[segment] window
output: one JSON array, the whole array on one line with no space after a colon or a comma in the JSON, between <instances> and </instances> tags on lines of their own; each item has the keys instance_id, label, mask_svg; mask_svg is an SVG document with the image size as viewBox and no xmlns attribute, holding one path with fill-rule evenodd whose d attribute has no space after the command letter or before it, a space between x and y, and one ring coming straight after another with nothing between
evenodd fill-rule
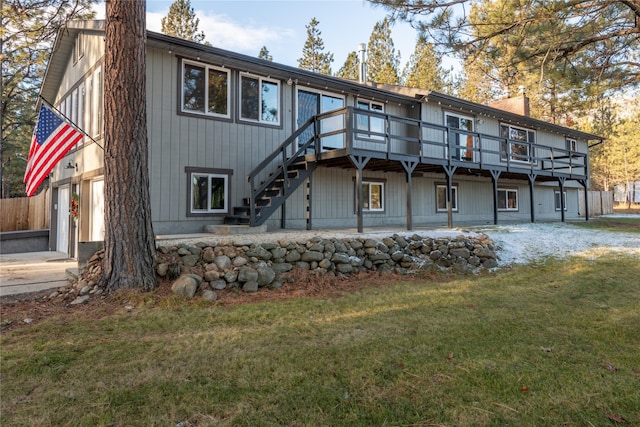
<instances>
[{"instance_id":1,"label":"window","mask_svg":"<svg viewBox=\"0 0 640 427\"><path fill-rule=\"evenodd\" d=\"M501 137L506 139L509 141L503 141L501 149L501 159L527 163L535 163L534 158L533 145L535 142L535 131L503 124L500 126L501 132Z\"/></svg>"},{"instance_id":2,"label":"window","mask_svg":"<svg viewBox=\"0 0 640 427\"><path fill-rule=\"evenodd\" d=\"M255 76L245 75L241 75L240 80L240 115L241 119L254 121L264 123L279 124L279 84L277 81Z\"/></svg>"},{"instance_id":3,"label":"window","mask_svg":"<svg viewBox=\"0 0 640 427\"><path fill-rule=\"evenodd\" d=\"M356 137L363 138L369 138L379 140L384 139L385 129L385 122L384 118L360 113L356 113L356 129L372 132L375 134L366 134L358 133ZM357 100L357 108L360 109L372 111L378 113L384 113L384 105L379 103L371 102L363 100Z\"/></svg>"},{"instance_id":4,"label":"window","mask_svg":"<svg viewBox=\"0 0 640 427\"><path fill-rule=\"evenodd\" d=\"M562 208L560 196L560 191L555 191L554 194L554 200L555 210L559 212ZM567 194L566 192L562 192L562 201L564 204L564 210L567 211Z\"/></svg>"},{"instance_id":5,"label":"window","mask_svg":"<svg viewBox=\"0 0 640 427\"><path fill-rule=\"evenodd\" d=\"M221 68L206 65L189 61L183 61L182 68L182 112L198 113L222 117L229 117L229 71Z\"/></svg>"},{"instance_id":6,"label":"window","mask_svg":"<svg viewBox=\"0 0 640 427\"><path fill-rule=\"evenodd\" d=\"M566 138L566 150L574 152L578 151L577 150L577 141L574 139L570 138Z\"/></svg>"},{"instance_id":7,"label":"window","mask_svg":"<svg viewBox=\"0 0 640 427\"><path fill-rule=\"evenodd\" d=\"M232 171L228 170L201 168L186 168L189 180L189 207L188 214L206 214L227 213L229 200L229 177Z\"/></svg>"},{"instance_id":8,"label":"window","mask_svg":"<svg viewBox=\"0 0 640 427\"><path fill-rule=\"evenodd\" d=\"M363 181L363 194L364 198L363 205L363 210L368 211L384 211L384 182L379 182Z\"/></svg>"},{"instance_id":9,"label":"window","mask_svg":"<svg viewBox=\"0 0 640 427\"><path fill-rule=\"evenodd\" d=\"M447 185L438 184L436 187L436 200L437 212L447 212ZM457 212L458 210L457 202L458 196L457 197L458 189L457 185L452 185L452 194L451 207L452 211Z\"/></svg>"},{"instance_id":10,"label":"window","mask_svg":"<svg viewBox=\"0 0 640 427\"><path fill-rule=\"evenodd\" d=\"M72 54L72 60L74 65L76 64L78 60L84 56L84 35L82 34L78 34L74 48Z\"/></svg>"},{"instance_id":11,"label":"window","mask_svg":"<svg viewBox=\"0 0 640 427\"><path fill-rule=\"evenodd\" d=\"M513 189L502 189L498 188L498 204L497 209L503 211L518 211L518 195L517 190Z\"/></svg>"},{"instance_id":12,"label":"window","mask_svg":"<svg viewBox=\"0 0 640 427\"><path fill-rule=\"evenodd\" d=\"M474 161L474 153L473 149L474 145L474 136L463 132L457 132L452 129L459 129L462 131L473 132L474 128L473 126L474 120L472 117L449 113L445 113L445 122L447 127L451 129L449 132L449 143L452 148L453 158L457 160L466 161Z\"/></svg>"}]
</instances>

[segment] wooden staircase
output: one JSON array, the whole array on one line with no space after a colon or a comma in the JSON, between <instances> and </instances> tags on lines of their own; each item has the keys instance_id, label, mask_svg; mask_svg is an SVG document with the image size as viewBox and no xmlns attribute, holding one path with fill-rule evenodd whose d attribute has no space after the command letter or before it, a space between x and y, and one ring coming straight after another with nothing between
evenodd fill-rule
<instances>
[{"instance_id":1,"label":"wooden staircase","mask_svg":"<svg viewBox=\"0 0 640 427\"><path fill-rule=\"evenodd\" d=\"M243 199L243 205L234 207L233 214L225 216L223 223L233 225L249 225L254 227L262 225L288 198L306 179L310 177L317 166L314 155L309 153L314 150L317 134L315 130L317 126L317 120L314 116L288 138L261 163L249 173L248 178L250 193L250 197ZM313 129L312 136L302 143L299 139L308 129Z\"/></svg>"}]
</instances>

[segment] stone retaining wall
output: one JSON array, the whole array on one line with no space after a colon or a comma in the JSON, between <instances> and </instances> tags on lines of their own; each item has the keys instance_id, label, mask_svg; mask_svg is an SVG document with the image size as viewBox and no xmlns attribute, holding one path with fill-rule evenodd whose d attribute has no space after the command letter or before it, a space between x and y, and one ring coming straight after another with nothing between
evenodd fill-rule
<instances>
[{"instance_id":1,"label":"stone retaining wall","mask_svg":"<svg viewBox=\"0 0 640 427\"><path fill-rule=\"evenodd\" d=\"M331 239L315 237L307 241L284 241L269 243L250 244L235 243L214 246L206 243L184 244L173 246L162 246L158 248L159 260L156 270L159 276L173 280L172 291L192 298L198 293L204 297L213 300L217 298L215 291L230 288L238 288L248 292L256 292L262 287L280 287L288 272L296 268L308 271L312 274L341 276L359 272L372 271L404 274L421 269L436 268L447 269L459 272L473 272L498 266L495 245L487 236L481 234L476 237L462 236L447 238L431 238L418 235L402 236L396 234L382 239L365 238Z\"/></svg>"}]
</instances>

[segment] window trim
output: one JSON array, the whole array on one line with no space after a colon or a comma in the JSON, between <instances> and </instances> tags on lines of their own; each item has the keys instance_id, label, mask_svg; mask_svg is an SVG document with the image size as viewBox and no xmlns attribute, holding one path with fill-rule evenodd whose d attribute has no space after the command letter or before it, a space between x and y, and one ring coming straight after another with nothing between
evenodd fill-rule
<instances>
[{"instance_id":1,"label":"window trim","mask_svg":"<svg viewBox=\"0 0 640 427\"><path fill-rule=\"evenodd\" d=\"M385 188L386 186L386 179L380 178L363 178L362 182L363 188L363 213L386 213L386 200L385 202L386 194ZM370 206L371 204L371 189L372 185L381 186L381 208L377 209L365 208L365 205ZM358 191L356 178L354 176L354 213L358 214L357 213L357 191ZM369 191L367 192L364 187L365 185L369 185Z\"/></svg>"},{"instance_id":2,"label":"window trim","mask_svg":"<svg viewBox=\"0 0 640 427\"><path fill-rule=\"evenodd\" d=\"M185 114L190 114L202 117L208 117L224 119L231 119L232 103L231 104L232 92L231 71L230 69L209 64L184 58L180 60L179 95L179 112ZM199 67L204 68L205 87L204 94L204 112L186 109L185 108L184 96L185 70L185 64L193 65ZM225 73L227 76L226 92L227 90L226 114L217 113L213 112L209 112L209 69Z\"/></svg>"},{"instance_id":3,"label":"window trim","mask_svg":"<svg viewBox=\"0 0 640 427\"><path fill-rule=\"evenodd\" d=\"M247 72L240 72L238 79L238 121L242 122L258 124L277 127L281 125L282 107L282 88L281 81L270 77L266 77ZM278 109L276 121L271 121L263 120L260 111L258 120L243 117L242 112L242 80L244 77L258 80L260 90L258 92L259 99L257 104L262 105L262 92L263 82L266 82L275 84L277 88L277 97L276 102Z\"/></svg>"},{"instance_id":4,"label":"window trim","mask_svg":"<svg viewBox=\"0 0 640 427\"><path fill-rule=\"evenodd\" d=\"M565 147L567 151L572 152L577 152L577 140L573 138L566 137L565 140Z\"/></svg>"},{"instance_id":5,"label":"window trim","mask_svg":"<svg viewBox=\"0 0 640 427\"><path fill-rule=\"evenodd\" d=\"M506 140L502 142L500 152L500 160L505 161L514 162L522 164L537 165L537 161L535 158L535 146L537 139L537 132L533 129L532 129L500 122L499 126L501 138L505 138L527 148L526 160L519 159L523 156L519 154L513 154L511 150L514 144L508 144ZM511 129L525 131L527 135L527 141L522 141L522 143L518 140L511 138ZM503 128L508 128L508 136L503 136ZM533 141L529 141L530 136L533 136ZM504 148L508 147L508 151L509 152ZM515 159L514 156L518 156Z\"/></svg>"},{"instance_id":6,"label":"window trim","mask_svg":"<svg viewBox=\"0 0 640 427\"><path fill-rule=\"evenodd\" d=\"M505 212L510 210L511 212L519 210L519 204L518 191L516 188L512 188L500 187L498 190L498 203L497 210ZM510 208L508 203L509 199L509 193L515 193L515 197L516 205L514 208ZM505 192L505 207L499 207L499 192Z\"/></svg>"},{"instance_id":7,"label":"window trim","mask_svg":"<svg viewBox=\"0 0 640 427\"><path fill-rule=\"evenodd\" d=\"M476 135L469 135L462 133L456 135L467 137L467 149L463 148L462 143L457 143L456 152L452 158L458 161L471 162L477 161L476 158L479 153L475 151L478 145L478 141ZM472 129L469 131L465 129L461 129L462 131L467 132L476 133L476 120L474 116L467 115L460 113L449 111L444 111L444 124L447 128L447 120L448 116L457 118L458 120L462 119L471 121ZM468 147L469 139L471 137L472 146ZM448 154L449 144L447 142L446 148Z\"/></svg>"},{"instance_id":8,"label":"window trim","mask_svg":"<svg viewBox=\"0 0 640 427\"><path fill-rule=\"evenodd\" d=\"M185 167L187 190L186 217L198 217L223 216L228 214L230 210L231 190L231 178L234 170L228 169L193 167ZM204 176L208 176L209 180L213 177L222 177L225 181L225 208L213 210L209 208L206 210L203 209L193 210L193 186L192 184L194 175ZM209 202L207 206L211 206Z\"/></svg>"},{"instance_id":9,"label":"window trim","mask_svg":"<svg viewBox=\"0 0 640 427\"><path fill-rule=\"evenodd\" d=\"M379 132L372 130L372 120L373 116L369 115L365 115L366 122L366 127L360 127L358 113L356 113L354 122L356 127L356 138L370 139L376 141L384 141L386 132L386 128ZM360 98L355 99L355 105L356 109L365 109L360 106L360 104L366 104L366 111L373 112L379 114L386 114L384 103ZM381 110L373 110L373 106L379 107ZM376 134L372 134L373 131ZM384 119L382 119L384 124Z\"/></svg>"},{"instance_id":10,"label":"window trim","mask_svg":"<svg viewBox=\"0 0 640 427\"><path fill-rule=\"evenodd\" d=\"M560 200L559 198L560 190L554 190L554 207L555 211L560 212L562 207L562 205L558 203ZM567 192L563 190L564 207L564 211L568 211L567 198Z\"/></svg>"},{"instance_id":11,"label":"window trim","mask_svg":"<svg viewBox=\"0 0 640 427\"><path fill-rule=\"evenodd\" d=\"M435 198L435 205L437 213L444 213L448 212L447 208L439 208L439 197L438 190L443 187L445 191L445 199L446 197L447 185L440 183L436 183L435 188L436 193ZM458 212L459 205L458 202L458 184L452 184L452 204L453 204L452 208L452 212ZM446 205L446 199L445 201L445 207Z\"/></svg>"}]
</instances>

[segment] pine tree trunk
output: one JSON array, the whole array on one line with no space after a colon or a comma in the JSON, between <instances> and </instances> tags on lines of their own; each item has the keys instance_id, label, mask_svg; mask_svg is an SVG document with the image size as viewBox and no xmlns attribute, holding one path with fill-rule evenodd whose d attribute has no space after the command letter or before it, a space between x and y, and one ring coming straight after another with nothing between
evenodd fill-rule
<instances>
[{"instance_id":1,"label":"pine tree trunk","mask_svg":"<svg viewBox=\"0 0 640 427\"><path fill-rule=\"evenodd\" d=\"M146 53L145 0L106 0L106 21L104 75L104 108L105 140L104 147L105 205L105 257L102 281L109 290L136 288L146 290L156 289L157 285L154 269L156 250L150 210L146 108Z\"/></svg>"}]
</instances>

